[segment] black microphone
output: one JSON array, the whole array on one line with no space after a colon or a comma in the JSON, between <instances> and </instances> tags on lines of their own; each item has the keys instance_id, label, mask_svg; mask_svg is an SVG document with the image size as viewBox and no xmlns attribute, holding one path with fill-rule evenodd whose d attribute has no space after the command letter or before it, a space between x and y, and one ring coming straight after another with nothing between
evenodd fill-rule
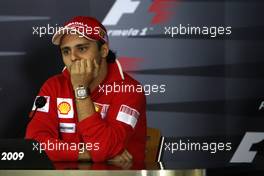
<instances>
[{"instance_id":1,"label":"black microphone","mask_svg":"<svg viewBox=\"0 0 264 176\"><path fill-rule=\"evenodd\" d=\"M28 119L26 123L28 125L31 121L35 115L35 114L37 110L38 109L44 107L47 102L46 98L43 96L38 96L40 97L36 98L35 103L34 101L35 109L32 114L32 112L31 112ZM23 129L22 127L23 131L24 134L24 130L25 128L26 129L26 127Z\"/></svg>"},{"instance_id":2,"label":"black microphone","mask_svg":"<svg viewBox=\"0 0 264 176\"><path fill-rule=\"evenodd\" d=\"M36 108L35 109L32 115L30 116L30 120L33 119L34 116L37 110L38 109L44 107L47 102L46 98L43 96L39 96L35 101L34 105L35 105Z\"/></svg>"},{"instance_id":3,"label":"black microphone","mask_svg":"<svg viewBox=\"0 0 264 176\"><path fill-rule=\"evenodd\" d=\"M37 98L35 102L35 104L36 108L40 108L44 107L47 101L45 97L41 96Z\"/></svg>"}]
</instances>

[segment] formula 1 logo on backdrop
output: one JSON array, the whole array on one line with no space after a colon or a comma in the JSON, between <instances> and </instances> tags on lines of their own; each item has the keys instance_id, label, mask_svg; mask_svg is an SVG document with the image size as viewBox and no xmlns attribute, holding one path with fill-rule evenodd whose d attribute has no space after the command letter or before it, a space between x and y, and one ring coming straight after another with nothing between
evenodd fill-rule
<instances>
[{"instance_id":1,"label":"formula 1 logo on backdrop","mask_svg":"<svg viewBox=\"0 0 264 176\"><path fill-rule=\"evenodd\" d=\"M123 15L127 13L127 14L131 13L133 14L136 10L140 3L140 1L124 0L116 0L116 1L106 16L102 23L107 26L110 25L117 25L117 24Z\"/></svg>"},{"instance_id":2,"label":"formula 1 logo on backdrop","mask_svg":"<svg viewBox=\"0 0 264 176\"><path fill-rule=\"evenodd\" d=\"M143 1L138 0L116 0L115 2L105 17L102 23L106 26L117 26L119 22L124 16L125 14L132 15L136 13L136 11L141 4L144 4ZM148 8L148 10L144 16L149 15L154 15L151 21L150 20L150 24L154 25L161 24L167 22L174 13L172 11L176 4L177 0L152 0L152 2ZM144 36L149 30L153 30L153 28L151 27L144 27L140 29L133 28L125 29L112 29L108 30L108 35L111 36Z\"/></svg>"},{"instance_id":3,"label":"formula 1 logo on backdrop","mask_svg":"<svg viewBox=\"0 0 264 176\"><path fill-rule=\"evenodd\" d=\"M232 163L252 163L257 154L263 155L264 147L264 132L247 132L243 138L237 149L234 154L230 161Z\"/></svg>"}]
</instances>

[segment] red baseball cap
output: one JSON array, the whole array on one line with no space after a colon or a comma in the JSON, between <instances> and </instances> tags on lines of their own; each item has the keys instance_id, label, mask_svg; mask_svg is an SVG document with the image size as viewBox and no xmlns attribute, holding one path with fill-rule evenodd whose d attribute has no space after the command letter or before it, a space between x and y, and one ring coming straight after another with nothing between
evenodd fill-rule
<instances>
[{"instance_id":1,"label":"red baseball cap","mask_svg":"<svg viewBox=\"0 0 264 176\"><path fill-rule=\"evenodd\" d=\"M82 36L88 39L89 40L96 41L100 41L104 43L108 43L109 42L108 40L107 31L105 27L96 19L92 17L84 16L78 16L71 19L71 20L65 23L64 27L60 28L53 36L52 41L52 43L56 45L60 45L61 37L66 34L77 34Z\"/></svg>"}]
</instances>

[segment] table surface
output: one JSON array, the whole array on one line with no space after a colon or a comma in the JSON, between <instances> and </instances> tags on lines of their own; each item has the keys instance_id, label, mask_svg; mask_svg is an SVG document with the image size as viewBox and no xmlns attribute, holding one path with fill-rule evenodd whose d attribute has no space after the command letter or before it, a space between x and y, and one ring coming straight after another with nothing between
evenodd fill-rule
<instances>
[{"instance_id":1,"label":"table surface","mask_svg":"<svg viewBox=\"0 0 264 176\"><path fill-rule=\"evenodd\" d=\"M205 170L201 169L192 169L190 170L109 170L58 170L8 170L0 170L0 175L9 176L18 176L22 175L31 176L61 176L69 175L73 176L86 176L90 175L97 176L111 176L109 175L118 176L152 176L150 175L157 176L205 176Z\"/></svg>"},{"instance_id":2,"label":"table surface","mask_svg":"<svg viewBox=\"0 0 264 176\"><path fill-rule=\"evenodd\" d=\"M16 171L16 167L8 169L4 169L0 170L0 176L18 176L22 175L33 176L64 176L68 175L75 176L85 176L90 175L97 176L107 176L111 175L118 176L133 176L131 175L140 176L190 176L241 176L245 175L256 176L264 176L264 169L263 165L257 167L254 165L236 165L224 167L212 167L196 168L180 167L175 163L175 168L166 168L162 166L167 164L158 162L154 163L99 163L77 162L56 162L52 164L54 168L47 168L43 167L39 169L37 168L27 168L28 170L21 168Z\"/></svg>"},{"instance_id":3,"label":"table surface","mask_svg":"<svg viewBox=\"0 0 264 176\"><path fill-rule=\"evenodd\" d=\"M5 139L0 142L0 151L4 152L8 151L13 152L22 151L26 154L23 160L9 161L0 161L0 176L4 175L7 176L12 175L16 176L23 175L33 176L56 175L56 176L65 175L102 175L140 175L144 176L153 175L160 175L164 176L168 175L183 176L231 176L238 176L248 175L252 176L259 175L264 176L264 161L260 161L248 164L236 164L212 162L204 161L205 162L198 161L195 163L187 161L171 162L133 163L102 163L80 162L50 162L48 158L43 154L45 153L40 154L36 152L32 152L32 147L31 142L20 139L13 139L7 140Z\"/></svg>"}]
</instances>

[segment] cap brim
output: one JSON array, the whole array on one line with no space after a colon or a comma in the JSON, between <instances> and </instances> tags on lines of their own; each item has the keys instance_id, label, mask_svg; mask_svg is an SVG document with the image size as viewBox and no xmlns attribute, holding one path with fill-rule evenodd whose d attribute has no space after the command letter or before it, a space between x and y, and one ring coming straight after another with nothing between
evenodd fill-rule
<instances>
[{"instance_id":1,"label":"cap brim","mask_svg":"<svg viewBox=\"0 0 264 176\"><path fill-rule=\"evenodd\" d=\"M52 43L55 45L60 45L61 40L62 36L64 36L66 34L72 34L74 33L70 33L68 32L73 31L77 33L75 34L79 34L79 35L84 37L89 40L96 41L96 40L89 37L85 35L81 32L74 28L72 28L64 27L57 31L56 32L53 36L52 39Z\"/></svg>"}]
</instances>

